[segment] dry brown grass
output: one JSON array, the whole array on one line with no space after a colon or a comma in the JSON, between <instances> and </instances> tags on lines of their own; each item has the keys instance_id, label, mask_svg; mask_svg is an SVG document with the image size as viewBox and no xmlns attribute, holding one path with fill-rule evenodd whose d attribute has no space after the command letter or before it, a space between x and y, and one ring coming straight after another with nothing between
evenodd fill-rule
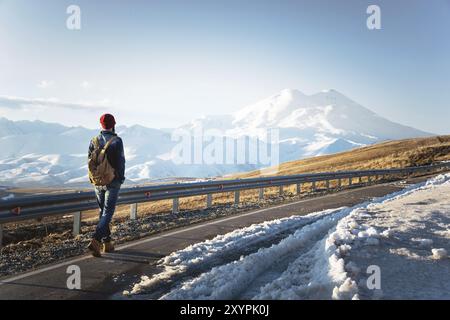
<instances>
[{"instance_id":1,"label":"dry brown grass","mask_svg":"<svg viewBox=\"0 0 450 320\"><path fill-rule=\"evenodd\" d=\"M288 162L282 164L276 168L272 168L234 175L234 178L246 178L264 176L264 172L276 172L276 175L284 175L320 172L329 172L345 170L355 170L374 169L397 168L420 165L430 164L437 161L450 160L450 136L438 136L434 137L390 141L331 155L321 156L300 160Z\"/></svg>"},{"instance_id":2,"label":"dry brown grass","mask_svg":"<svg viewBox=\"0 0 450 320\"><path fill-rule=\"evenodd\" d=\"M157 201L138 204L138 216L159 213L170 212L172 208L172 200L160 200L162 201ZM193 197L183 198L179 199L179 206L180 210L194 210L204 208L206 207L206 196L195 196ZM213 194L213 204L218 205L230 203L234 201L234 193L227 192L229 193ZM257 190L245 190L240 193L240 202L251 202L257 200L259 194ZM115 219L124 219L130 215L130 205L121 205L116 208ZM89 221L97 218L97 210L91 210L89 211L83 212L83 221ZM265 190L265 195L268 196L278 193L278 188L269 188ZM294 192L293 187L283 189L287 192Z\"/></svg>"}]
</instances>

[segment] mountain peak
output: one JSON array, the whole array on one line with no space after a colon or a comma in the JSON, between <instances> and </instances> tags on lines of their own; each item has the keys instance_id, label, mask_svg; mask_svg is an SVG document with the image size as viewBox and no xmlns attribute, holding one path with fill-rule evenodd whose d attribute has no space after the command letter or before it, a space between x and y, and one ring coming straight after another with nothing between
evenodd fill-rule
<instances>
[{"instance_id":1,"label":"mountain peak","mask_svg":"<svg viewBox=\"0 0 450 320\"><path fill-rule=\"evenodd\" d=\"M282 90L277 94L273 96L277 97L281 97L285 98L294 99L294 100L300 98L306 99L310 98L319 97L338 98L346 100L350 100L349 98L340 92L335 89L331 88L332 89L325 89L313 94L309 95L304 94L304 93L297 89L296 89L287 88Z\"/></svg>"},{"instance_id":2,"label":"mountain peak","mask_svg":"<svg viewBox=\"0 0 450 320\"><path fill-rule=\"evenodd\" d=\"M303 93L297 89L290 88L286 88L282 90L281 90L280 94L292 94L290 95L295 94L293 95L298 94L302 94L303 96Z\"/></svg>"},{"instance_id":3,"label":"mountain peak","mask_svg":"<svg viewBox=\"0 0 450 320\"><path fill-rule=\"evenodd\" d=\"M305 94L300 91L296 89L288 88L286 88L282 90L277 94L274 96L276 96L289 99L294 99L305 96Z\"/></svg>"},{"instance_id":4,"label":"mountain peak","mask_svg":"<svg viewBox=\"0 0 450 320\"><path fill-rule=\"evenodd\" d=\"M331 88L332 89L325 89L320 92L324 93L340 93L336 90Z\"/></svg>"},{"instance_id":5,"label":"mountain peak","mask_svg":"<svg viewBox=\"0 0 450 320\"><path fill-rule=\"evenodd\" d=\"M343 97L347 99L349 98L340 92L334 89L326 89L317 93L312 95L312 96L316 96L320 95L325 96L339 97Z\"/></svg>"}]
</instances>

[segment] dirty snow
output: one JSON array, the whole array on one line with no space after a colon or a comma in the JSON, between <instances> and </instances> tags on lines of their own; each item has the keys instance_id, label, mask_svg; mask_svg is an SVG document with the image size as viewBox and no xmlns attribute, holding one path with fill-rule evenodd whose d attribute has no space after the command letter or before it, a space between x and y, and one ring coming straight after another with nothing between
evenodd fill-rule
<instances>
[{"instance_id":1,"label":"dirty snow","mask_svg":"<svg viewBox=\"0 0 450 320\"><path fill-rule=\"evenodd\" d=\"M448 254L446 249L442 248L438 248L440 249L432 249L432 255L434 259L444 259L448 258Z\"/></svg>"},{"instance_id":2,"label":"dirty snow","mask_svg":"<svg viewBox=\"0 0 450 320\"><path fill-rule=\"evenodd\" d=\"M450 174L443 174L424 183L410 186L399 192L350 208L342 208L320 212L301 217L297 216L263 223L229 233L173 253L160 261L161 272L150 278L145 276L133 288L131 294L144 293L157 283L168 281L174 282L159 298L166 299L390 299L450 299L450 260L448 256L450 245ZM244 249L254 244L260 248L246 254ZM229 262L225 257L236 255L243 251L243 255ZM199 267L200 272L189 272ZM379 278L372 277L379 272Z\"/></svg>"},{"instance_id":3,"label":"dirty snow","mask_svg":"<svg viewBox=\"0 0 450 320\"><path fill-rule=\"evenodd\" d=\"M1 200L6 200L4 201L12 199L15 197L14 194L8 194L8 195L1 198Z\"/></svg>"},{"instance_id":4,"label":"dirty snow","mask_svg":"<svg viewBox=\"0 0 450 320\"><path fill-rule=\"evenodd\" d=\"M214 239L188 246L184 249L177 251L167 256L159 261L159 265L165 270L151 278L145 276L141 277L141 281L133 286L132 291L125 294L135 294L147 290L162 280L168 280L177 275L187 271L190 268L195 268L196 266L209 263L233 252L274 237L284 232L294 231L300 227L318 220L325 216L344 209L345 208L339 208L314 213L304 216L294 216L287 218L283 218L252 225L246 228L239 229L223 235L218 235Z\"/></svg>"}]
</instances>

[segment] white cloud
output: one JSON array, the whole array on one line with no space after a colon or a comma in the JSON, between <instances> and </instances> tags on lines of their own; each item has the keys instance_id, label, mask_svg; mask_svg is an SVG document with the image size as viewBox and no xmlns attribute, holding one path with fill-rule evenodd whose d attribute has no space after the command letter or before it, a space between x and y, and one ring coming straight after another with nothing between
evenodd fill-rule
<instances>
[{"instance_id":1,"label":"white cloud","mask_svg":"<svg viewBox=\"0 0 450 320\"><path fill-rule=\"evenodd\" d=\"M43 107L63 109L78 110L82 110L101 111L109 108L105 104L101 103L81 103L63 102L55 98L44 99L36 98L27 98L8 96L0 96L0 108L15 109L24 109L32 107Z\"/></svg>"},{"instance_id":2,"label":"white cloud","mask_svg":"<svg viewBox=\"0 0 450 320\"><path fill-rule=\"evenodd\" d=\"M81 125L90 128L98 128L100 115L107 112L115 115L120 112L114 107L109 104L104 104L104 101L87 101L78 100L74 102L68 102L53 98L28 98L9 96L0 96L0 116L14 121L23 120L28 120L32 121L37 120L62 124L68 126Z\"/></svg>"},{"instance_id":3,"label":"white cloud","mask_svg":"<svg viewBox=\"0 0 450 320\"><path fill-rule=\"evenodd\" d=\"M37 84L38 89L39 88L44 89L50 88L54 86L55 82L51 80L43 80L41 81Z\"/></svg>"}]
</instances>

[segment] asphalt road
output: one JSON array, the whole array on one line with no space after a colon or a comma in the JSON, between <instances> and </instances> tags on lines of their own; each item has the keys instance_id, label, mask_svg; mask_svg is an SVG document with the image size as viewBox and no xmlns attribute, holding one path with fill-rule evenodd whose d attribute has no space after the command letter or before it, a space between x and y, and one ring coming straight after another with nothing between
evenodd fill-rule
<instances>
[{"instance_id":1,"label":"asphalt road","mask_svg":"<svg viewBox=\"0 0 450 320\"><path fill-rule=\"evenodd\" d=\"M217 235L227 233L235 229L249 226L255 223L296 215L303 215L313 212L345 206L352 206L379 196L383 196L402 189L406 185L395 182L346 190L336 193L314 198L306 199L206 222L191 226L170 231L146 238L120 246L115 253L105 255L101 258L94 258L89 255L78 257L16 276L0 279L0 299L108 299L121 298L121 292L127 289L143 275L149 276L157 271L156 261L174 251L185 248L186 246L212 238ZM77 265L81 271L81 290L67 288L67 280L69 276L66 269L72 265ZM407 183L415 183L426 180L426 178L414 178Z\"/></svg>"}]
</instances>

